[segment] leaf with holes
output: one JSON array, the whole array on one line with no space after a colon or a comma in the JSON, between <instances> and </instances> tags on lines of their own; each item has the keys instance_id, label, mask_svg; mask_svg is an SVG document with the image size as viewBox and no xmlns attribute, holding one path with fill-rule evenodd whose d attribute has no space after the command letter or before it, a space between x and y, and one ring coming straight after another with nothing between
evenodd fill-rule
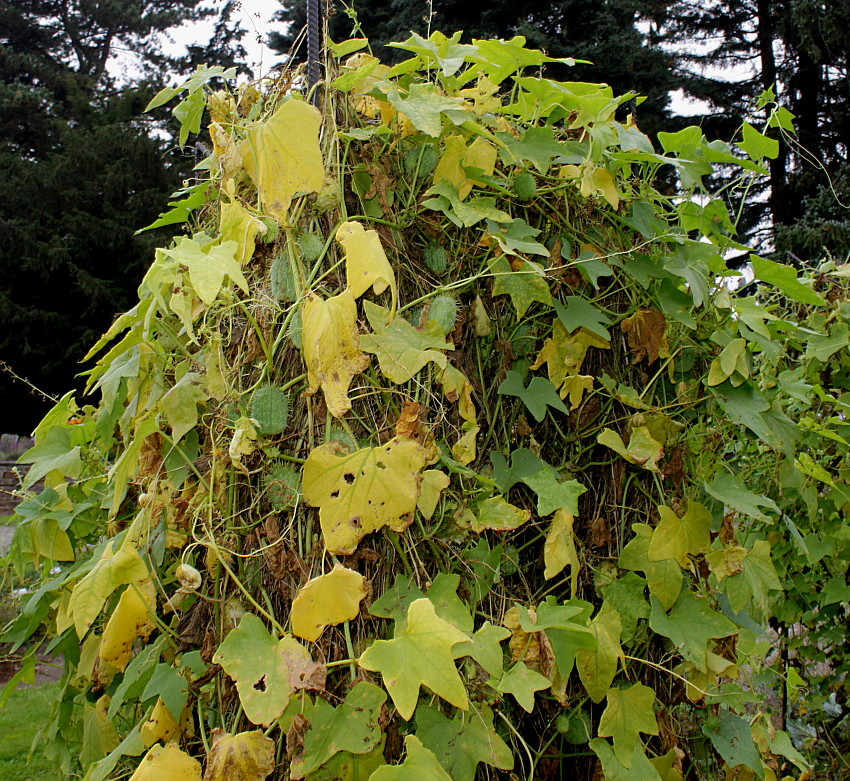
<instances>
[{"instance_id":1,"label":"leaf with holes","mask_svg":"<svg viewBox=\"0 0 850 781\"><path fill-rule=\"evenodd\" d=\"M237 628L232 630L218 648L212 662L221 665L230 677L234 679L246 717L254 724L269 725L283 713L293 692L300 689L324 689L324 666L313 662L306 648L289 636L277 640L268 633L261 619L247 612L242 618Z\"/></svg>"},{"instance_id":2,"label":"leaf with holes","mask_svg":"<svg viewBox=\"0 0 850 781\"><path fill-rule=\"evenodd\" d=\"M330 442L311 450L304 467L302 482L302 493L306 503L318 509L326 548L333 554L353 554L361 538L388 525L393 531L402 531L410 525L420 492L421 474L428 460L425 448L418 442L397 436L382 446L362 449L350 454L339 442Z\"/></svg>"},{"instance_id":3,"label":"leaf with holes","mask_svg":"<svg viewBox=\"0 0 850 781\"><path fill-rule=\"evenodd\" d=\"M390 640L377 640L360 656L359 665L367 670L381 673L386 687L402 718L409 721L416 707L420 686L424 686L456 707L466 710L468 706L466 690L453 661L452 646L467 642L469 637L451 624L437 616L434 605L427 599L417 599L408 608L406 621L400 628L397 623L394 638Z\"/></svg>"}]
</instances>

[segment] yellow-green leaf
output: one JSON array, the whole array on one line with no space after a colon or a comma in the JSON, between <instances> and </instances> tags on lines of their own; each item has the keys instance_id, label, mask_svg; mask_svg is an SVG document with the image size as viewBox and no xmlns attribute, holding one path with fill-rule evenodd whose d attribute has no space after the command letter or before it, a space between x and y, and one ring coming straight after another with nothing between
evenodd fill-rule
<instances>
[{"instance_id":1,"label":"yellow-green leaf","mask_svg":"<svg viewBox=\"0 0 850 781\"><path fill-rule=\"evenodd\" d=\"M591 699L598 704L605 697L616 674L618 660L623 659L623 652L620 644L621 620L618 612L605 601L594 619L590 623L589 627L596 640L596 647L592 649L579 649L576 654L576 665L582 682Z\"/></svg>"},{"instance_id":2,"label":"yellow-green leaf","mask_svg":"<svg viewBox=\"0 0 850 781\"><path fill-rule=\"evenodd\" d=\"M290 98L267 120L252 127L239 149L246 170L258 188L264 208L280 221L284 221L292 199L296 193L318 192L324 184L324 168L319 142L321 115L317 109L298 99Z\"/></svg>"},{"instance_id":3,"label":"yellow-green leaf","mask_svg":"<svg viewBox=\"0 0 850 781\"><path fill-rule=\"evenodd\" d=\"M626 689L612 688L607 692L607 705L601 717L598 730L599 737L613 737L614 752L621 764L628 768L632 767L632 759L635 749L639 744L639 733L650 735L657 735L659 731L653 705L655 698L655 690L636 682L634 685Z\"/></svg>"},{"instance_id":4,"label":"yellow-green leaf","mask_svg":"<svg viewBox=\"0 0 850 781\"><path fill-rule=\"evenodd\" d=\"M178 264L188 268L191 285L203 303L208 306L213 303L224 285L224 279L228 278L239 286L244 292L248 293L248 284L235 257L238 246L235 241L229 241L219 244L202 245L193 239L180 236L174 249L161 251L163 255L170 257Z\"/></svg>"},{"instance_id":5,"label":"yellow-green leaf","mask_svg":"<svg viewBox=\"0 0 850 781\"><path fill-rule=\"evenodd\" d=\"M601 196L616 210L620 200L612 175L607 169L589 163L583 167L580 186L580 192L584 197Z\"/></svg>"},{"instance_id":6,"label":"yellow-green leaf","mask_svg":"<svg viewBox=\"0 0 850 781\"><path fill-rule=\"evenodd\" d=\"M101 556L92 569L74 588L68 604L68 613L72 616L78 636L82 639L114 590L123 585L139 582L149 576L148 568L137 552L132 549L113 550L114 543L111 539L106 545Z\"/></svg>"},{"instance_id":7,"label":"yellow-green leaf","mask_svg":"<svg viewBox=\"0 0 850 781\"><path fill-rule=\"evenodd\" d=\"M369 776L370 781L453 781L442 767L433 752L425 748L415 735L407 735L405 739L406 757L404 763L394 766L385 766L379 767Z\"/></svg>"},{"instance_id":8,"label":"yellow-green leaf","mask_svg":"<svg viewBox=\"0 0 850 781\"><path fill-rule=\"evenodd\" d=\"M304 360L307 366L309 394L315 393L321 386L324 392L327 409L336 417L340 417L352 407L348 394L348 388L353 377L368 368L369 358L360 349L360 340L357 328L357 312L354 296L349 289L337 296L324 300L312 294L303 305L302 338Z\"/></svg>"},{"instance_id":9,"label":"yellow-green leaf","mask_svg":"<svg viewBox=\"0 0 850 781\"><path fill-rule=\"evenodd\" d=\"M392 303L387 322L394 316L398 295L395 276L382 245L379 234L374 230L365 230L360 223L349 221L342 224L337 231L336 240L344 247L346 263L346 275L348 286L355 298L359 298L370 286L376 295L382 294L389 286L392 297Z\"/></svg>"},{"instance_id":10,"label":"yellow-green leaf","mask_svg":"<svg viewBox=\"0 0 850 781\"><path fill-rule=\"evenodd\" d=\"M495 496L487 499L476 506L473 511L468 511L460 515L457 520L458 525L479 534L487 529L499 531L509 531L520 527L530 519L531 515L530 510L523 510L510 504L500 496Z\"/></svg>"},{"instance_id":11,"label":"yellow-green leaf","mask_svg":"<svg viewBox=\"0 0 850 781\"><path fill-rule=\"evenodd\" d=\"M222 203L221 207L219 228L220 243L235 242L237 246L234 256L240 266L244 266L253 256L255 249L255 242L256 234L260 231L265 231L265 226L261 221L251 215L235 198L229 203Z\"/></svg>"},{"instance_id":12,"label":"yellow-green leaf","mask_svg":"<svg viewBox=\"0 0 850 781\"><path fill-rule=\"evenodd\" d=\"M420 495L417 501L417 508L424 518L430 519L434 513L442 491L447 488L450 482L450 476L441 471L432 469L423 472L420 488Z\"/></svg>"},{"instance_id":13,"label":"yellow-green leaf","mask_svg":"<svg viewBox=\"0 0 850 781\"><path fill-rule=\"evenodd\" d=\"M534 693L548 688L552 685L548 678L531 669L521 661L514 665L511 669L504 672L496 687L499 692L511 694L526 712L531 713L534 708Z\"/></svg>"},{"instance_id":14,"label":"yellow-green leaf","mask_svg":"<svg viewBox=\"0 0 850 781\"><path fill-rule=\"evenodd\" d=\"M696 555L707 551L709 547L712 518L711 513L701 504L689 501L686 513L680 518L667 506L659 506L660 521L654 530L648 546L648 557L650 561L661 561L674 558L682 568L690 567L689 555Z\"/></svg>"},{"instance_id":15,"label":"yellow-green leaf","mask_svg":"<svg viewBox=\"0 0 850 781\"><path fill-rule=\"evenodd\" d=\"M310 453L304 467L302 485L304 500L310 505L318 508L326 549L335 554L352 554L363 536L387 526L396 531L402 531L410 524L420 492L421 474L428 460L424 448L416 441L397 436L384 445L348 453L338 442L330 442L315 449Z\"/></svg>"},{"instance_id":16,"label":"yellow-green leaf","mask_svg":"<svg viewBox=\"0 0 850 781\"><path fill-rule=\"evenodd\" d=\"M397 623L394 640L377 640L359 658L359 665L367 670L381 673L386 687L402 718L409 721L416 707L420 686L424 686L456 707L466 710L468 706L466 690L453 661L452 646L467 642L470 638L461 631L436 615L434 606L428 599L420 598L411 603L407 612L407 620L400 628Z\"/></svg>"},{"instance_id":17,"label":"yellow-green leaf","mask_svg":"<svg viewBox=\"0 0 850 781\"><path fill-rule=\"evenodd\" d=\"M203 781L263 781L275 769L275 742L258 730L233 734L229 734L218 729L212 731L212 744L208 755Z\"/></svg>"},{"instance_id":18,"label":"yellow-green leaf","mask_svg":"<svg viewBox=\"0 0 850 781\"><path fill-rule=\"evenodd\" d=\"M277 640L271 636L260 619L246 612L236 629L231 630L214 655L213 662L222 666L227 674L236 681L237 690L246 716L253 724L269 725L283 713L293 692L300 689L324 689L325 670L323 666L314 662L306 648L289 635Z\"/></svg>"},{"instance_id":19,"label":"yellow-green leaf","mask_svg":"<svg viewBox=\"0 0 850 781\"><path fill-rule=\"evenodd\" d=\"M478 180L467 175L466 168L472 168L479 169L485 177L492 175L497 157L497 150L483 137L479 136L467 147L463 138L458 135L451 135L446 138L444 150L439 162L434 172L434 184L438 183L443 179L447 179L457 188L459 200L464 200L471 191L473 186Z\"/></svg>"},{"instance_id":20,"label":"yellow-green leaf","mask_svg":"<svg viewBox=\"0 0 850 781\"><path fill-rule=\"evenodd\" d=\"M446 341L441 327L434 320L429 320L421 329L417 329L402 317L395 317L389 322L390 313L385 309L369 301L364 301L363 309L374 333L363 335L359 341L363 351L377 355L382 373L392 382L400 384L412 379L427 363L433 362L443 370L447 367L447 359L441 350L454 350L454 345Z\"/></svg>"},{"instance_id":21,"label":"yellow-green leaf","mask_svg":"<svg viewBox=\"0 0 850 781\"><path fill-rule=\"evenodd\" d=\"M539 265L526 260L518 261L519 268L515 271L505 255L500 255L491 262L490 270L493 277L492 296L496 296L505 294L509 296L517 314L517 318L521 320L534 300L551 307L552 299L548 283Z\"/></svg>"},{"instance_id":22,"label":"yellow-green leaf","mask_svg":"<svg viewBox=\"0 0 850 781\"><path fill-rule=\"evenodd\" d=\"M360 612L360 603L367 593L366 579L356 571L348 569L337 563L331 572L313 579L300 588L293 601L290 615L293 634L304 639L314 642L319 639L326 626L339 624L345 621L354 619Z\"/></svg>"},{"instance_id":23,"label":"yellow-green leaf","mask_svg":"<svg viewBox=\"0 0 850 781\"><path fill-rule=\"evenodd\" d=\"M628 446L626 446L619 434L608 428L604 429L597 437L598 443L609 447L614 450L630 463L641 466L650 471L658 471L658 462L664 454L664 449L661 443L655 440L646 426L641 426L631 430Z\"/></svg>"}]
</instances>

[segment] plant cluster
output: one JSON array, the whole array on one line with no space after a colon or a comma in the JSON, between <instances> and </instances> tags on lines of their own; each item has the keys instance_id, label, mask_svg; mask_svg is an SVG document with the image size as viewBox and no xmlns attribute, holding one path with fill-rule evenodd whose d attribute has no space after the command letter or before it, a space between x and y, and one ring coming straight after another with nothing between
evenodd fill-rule
<instances>
[{"instance_id":1,"label":"plant cluster","mask_svg":"<svg viewBox=\"0 0 850 781\"><path fill-rule=\"evenodd\" d=\"M22 504L12 557L39 566L45 577L4 639L21 645L44 624L67 665L47 738L57 763L91 781L114 778L371 779L575 778L652 781L700 778L777 779L807 777L820 745L795 745L763 691L785 684L787 711L816 726L821 703L843 699L846 670L848 442L850 311L843 269L825 268L814 278L754 255L755 295L734 294L723 253L735 248L733 197L762 175L779 142L747 121L735 146L706 139L697 127L647 138L608 86L528 75L551 59L519 38L468 43L436 33L396 44L408 58L389 68L367 52L364 38L331 45L335 75L318 110L292 88L295 73L234 90L210 88L220 69L203 69L153 104L186 94L173 112L192 131L208 113L212 152L168 220L188 219L191 230L157 251L132 308L92 347L88 383L101 402L81 408L67 395L42 421L27 455L29 485L44 476L48 488ZM757 107L767 133L794 133L788 113L768 102ZM716 195L702 185L715 165L738 168L741 178ZM683 193L667 195L654 187L661 171L676 172ZM806 686L808 714L790 710Z\"/></svg>"}]
</instances>

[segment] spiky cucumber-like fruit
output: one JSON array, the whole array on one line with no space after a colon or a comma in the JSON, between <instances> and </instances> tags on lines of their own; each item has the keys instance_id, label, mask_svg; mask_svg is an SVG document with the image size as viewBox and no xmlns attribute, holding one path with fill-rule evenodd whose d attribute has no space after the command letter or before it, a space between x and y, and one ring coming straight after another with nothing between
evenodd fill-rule
<instances>
[{"instance_id":1,"label":"spiky cucumber-like fruit","mask_svg":"<svg viewBox=\"0 0 850 781\"><path fill-rule=\"evenodd\" d=\"M311 232L305 232L300 234L296 242L303 258L306 262L313 263L320 258L324 247L324 242L319 236Z\"/></svg>"},{"instance_id":2,"label":"spiky cucumber-like fruit","mask_svg":"<svg viewBox=\"0 0 850 781\"><path fill-rule=\"evenodd\" d=\"M456 299L447 295L438 295L433 298L430 303L428 313L428 318L437 322L444 334L450 333L454 327L457 320L458 310Z\"/></svg>"},{"instance_id":3,"label":"spiky cucumber-like fruit","mask_svg":"<svg viewBox=\"0 0 850 781\"><path fill-rule=\"evenodd\" d=\"M300 477L293 468L285 464L278 464L265 476L264 480L267 496L271 505L276 512L282 512L297 505L299 498Z\"/></svg>"},{"instance_id":4,"label":"spiky cucumber-like fruit","mask_svg":"<svg viewBox=\"0 0 850 781\"><path fill-rule=\"evenodd\" d=\"M321 212L325 212L333 210L339 207L341 196L340 187L338 181L328 176L325 181L322 189L316 196L314 203L315 210Z\"/></svg>"},{"instance_id":5,"label":"spiky cucumber-like fruit","mask_svg":"<svg viewBox=\"0 0 850 781\"><path fill-rule=\"evenodd\" d=\"M340 443L347 448L351 454L359 449L359 445L354 437L347 431L343 428L338 426L332 426L328 431L325 437L325 442L336 442Z\"/></svg>"},{"instance_id":6,"label":"spiky cucumber-like fruit","mask_svg":"<svg viewBox=\"0 0 850 781\"><path fill-rule=\"evenodd\" d=\"M265 435L273 435L281 433L285 430L288 420L290 403L288 395L281 389L271 386L259 388L253 393L251 400L251 417L257 424L259 432Z\"/></svg>"},{"instance_id":7,"label":"spiky cucumber-like fruit","mask_svg":"<svg viewBox=\"0 0 850 781\"><path fill-rule=\"evenodd\" d=\"M420 178L429 174L435 169L437 162L437 152L435 148L432 144L424 144L415 147L404 157L404 170L406 175L413 177Z\"/></svg>"},{"instance_id":8,"label":"spiky cucumber-like fruit","mask_svg":"<svg viewBox=\"0 0 850 781\"><path fill-rule=\"evenodd\" d=\"M444 249L438 245L434 244L428 244L423 251L423 259L427 267L434 273L441 276L446 270L448 258Z\"/></svg>"},{"instance_id":9,"label":"spiky cucumber-like fruit","mask_svg":"<svg viewBox=\"0 0 850 781\"><path fill-rule=\"evenodd\" d=\"M288 335L293 344L298 350L302 349L303 342L302 337L303 320L301 307L299 306L293 314L288 331Z\"/></svg>"},{"instance_id":10,"label":"spiky cucumber-like fruit","mask_svg":"<svg viewBox=\"0 0 850 781\"><path fill-rule=\"evenodd\" d=\"M297 297L297 293L295 281L294 270L288 258L282 255L275 258L272 263L269 276L272 296L279 301L294 301Z\"/></svg>"},{"instance_id":11,"label":"spiky cucumber-like fruit","mask_svg":"<svg viewBox=\"0 0 850 781\"><path fill-rule=\"evenodd\" d=\"M526 172L520 172L513 178L513 190L517 197L522 201L528 201L534 198L537 191L537 183L534 177L530 174Z\"/></svg>"}]
</instances>

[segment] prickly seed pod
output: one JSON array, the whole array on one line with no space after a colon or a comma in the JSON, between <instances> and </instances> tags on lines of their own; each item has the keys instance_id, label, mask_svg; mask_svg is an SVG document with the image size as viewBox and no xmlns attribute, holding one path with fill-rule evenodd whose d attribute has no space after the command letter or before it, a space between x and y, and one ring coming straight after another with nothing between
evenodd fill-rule
<instances>
[{"instance_id":1,"label":"prickly seed pod","mask_svg":"<svg viewBox=\"0 0 850 781\"><path fill-rule=\"evenodd\" d=\"M312 263L318 260L321 255L324 248L324 242L316 233L305 232L300 234L296 241L303 259L307 262Z\"/></svg>"},{"instance_id":2,"label":"prickly seed pod","mask_svg":"<svg viewBox=\"0 0 850 781\"><path fill-rule=\"evenodd\" d=\"M282 255L275 258L272 263L270 271L270 280L272 297L280 301L292 301L296 299L297 295L293 268L288 258Z\"/></svg>"},{"instance_id":3,"label":"prickly seed pod","mask_svg":"<svg viewBox=\"0 0 850 781\"><path fill-rule=\"evenodd\" d=\"M457 320L458 310L457 302L453 297L446 295L438 295L431 300L428 312L428 318L437 322L440 326L444 334L450 333L454 327Z\"/></svg>"},{"instance_id":4,"label":"prickly seed pod","mask_svg":"<svg viewBox=\"0 0 850 781\"><path fill-rule=\"evenodd\" d=\"M301 308L299 307L294 313L289 326L288 335L293 344L298 350L302 350L302 327L303 321Z\"/></svg>"},{"instance_id":5,"label":"prickly seed pod","mask_svg":"<svg viewBox=\"0 0 850 781\"><path fill-rule=\"evenodd\" d=\"M445 272L447 265L447 255L444 249L438 245L434 244L430 244L425 247L423 251L423 259L427 267L435 274L440 275Z\"/></svg>"},{"instance_id":6,"label":"prickly seed pod","mask_svg":"<svg viewBox=\"0 0 850 781\"><path fill-rule=\"evenodd\" d=\"M253 394L251 401L251 418L256 422L259 432L264 435L273 435L282 433L286 427L288 420L290 402L287 394L279 388L268 386L257 389Z\"/></svg>"},{"instance_id":7,"label":"prickly seed pod","mask_svg":"<svg viewBox=\"0 0 850 781\"><path fill-rule=\"evenodd\" d=\"M319 212L327 212L337 208L339 205L341 194L339 184L335 179L328 177L325 181L323 188L317 195L315 199L314 206L315 210Z\"/></svg>"},{"instance_id":8,"label":"prickly seed pod","mask_svg":"<svg viewBox=\"0 0 850 781\"><path fill-rule=\"evenodd\" d=\"M360 447L354 437L347 431L343 428L338 426L332 426L328 431L325 438L325 442L338 442L347 448L351 454Z\"/></svg>"},{"instance_id":9,"label":"prickly seed pod","mask_svg":"<svg viewBox=\"0 0 850 781\"><path fill-rule=\"evenodd\" d=\"M432 172L435 168L437 163L437 152L433 145L429 144L425 144L414 147L404 158L404 171L407 176L419 178L426 176Z\"/></svg>"},{"instance_id":10,"label":"prickly seed pod","mask_svg":"<svg viewBox=\"0 0 850 781\"><path fill-rule=\"evenodd\" d=\"M273 508L277 512L282 512L297 505L299 498L299 491L300 479L298 473L287 464L278 464L265 476L264 481L268 499Z\"/></svg>"},{"instance_id":11,"label":"prickly seed pod","mask_svg":"<svg viewBox=\"0 0 850 781\"><path fill-rule=\"evenodd\" d=\"M537 191L537 184L535 178L530 174L526 172L520 172L513 178L513 190L517 197L522 201L528 201L534 198Z\"/></svg>"}]
</instances>

